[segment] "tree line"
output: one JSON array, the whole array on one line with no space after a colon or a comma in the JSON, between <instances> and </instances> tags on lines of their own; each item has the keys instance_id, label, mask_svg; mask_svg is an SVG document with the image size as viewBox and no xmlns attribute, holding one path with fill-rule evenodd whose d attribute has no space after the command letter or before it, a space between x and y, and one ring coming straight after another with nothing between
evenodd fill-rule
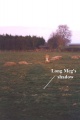
<instances>
[{"instance_id":1,"label":"tree line","mask_svg":"<svg viewBox=\"0 0 80 120\"><path fill-rule=\"evenodd\" d=\"M9 34L4 35L0 35L0 50L32 50L39 49L41 45L42 46L43 46L47 45L49 48L50 49L56 49L60 50L67 46L71 41L71 31L70 31L68 26L66 25L59 25L55 33L54 31L46 43L45 40L43 37L32 36L28 35L30 36L19 36L15 35L17 36L7 35Z\"/></svg>"},{"instance_id":2,"label":"tree line","mask_svg":"<svg viewBox=\"0 0 80 120\"><path fill-rule=\"evenodd\" d=\"M57 32L52 33L52 34L49 39L48 42L48 46L49 44L50 49L55 49L62 50L63 49L70 44L71 40L71 35L72 37L71 31L70 31L68 26L66 25L59 25L56 31Z\"/></svg>"},{"instance_id":3,"label":"tree line","mask_svg":"<svg viewBox=\"0 0 80 120\"><path fill-rule=\"evenodd\" d=\"M44 45L45 43L45 41L43 37L31 36L16 36L18 35L14 36L10 35L6 34L7 35L0 35L0 50L33 50L39 48L40 45Z\"/></svg>"}]
</instances>

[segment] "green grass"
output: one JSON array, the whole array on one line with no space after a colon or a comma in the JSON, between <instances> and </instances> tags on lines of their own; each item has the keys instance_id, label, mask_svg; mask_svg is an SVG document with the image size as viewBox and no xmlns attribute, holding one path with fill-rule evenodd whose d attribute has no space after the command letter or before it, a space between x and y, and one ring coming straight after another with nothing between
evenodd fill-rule
<instances>
[{"instance_id":1,"label":"green grass","mask_svg":"<svg viewBox=\"0 0 80 120\"><path fill-rule=\"evenodd\" d=\"M79 55L80 53L73 53L68 52L65 53L61 52L59 53L49 52L8 52L4 51L6 52L0 52L0 120L80 120L80 59L78 60L72 60L70 57L73 55ZM57 79L57 77L55 77L52 81L46 88L47 89L43 89L44 87L54 75L58 77L59 73L51 73L51 69L56 69L54 70L61 69L75 69L77 72L73 74L74 78L72 79ZM52 63L46 64L45 65L45 61L44 57L46 53L50 55L51 57L57 55L61 55L64 57L60 60L51 62ZM4 62L12 61L17 62L17 66L4 66ZM33 64L25 65L19 65L18 62L24 60L28 62L30 62ZM67 74L67 75L71 75L72 74Z\"/></svg>"}]
</instances>

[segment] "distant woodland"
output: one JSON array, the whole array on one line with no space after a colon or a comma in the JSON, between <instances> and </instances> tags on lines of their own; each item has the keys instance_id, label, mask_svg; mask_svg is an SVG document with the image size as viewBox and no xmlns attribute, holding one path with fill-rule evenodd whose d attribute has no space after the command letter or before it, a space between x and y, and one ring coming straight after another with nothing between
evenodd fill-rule
<instances>
[{"instance_id":1,"label":"distant woodland","mask_svg":"<svg viewBox=\"0 0 80 120\"><path fill-rule=\"evenodd\" d=\"M0 35L0 50L32 50L45 48L46 50L47 48L52 50L55 49L61 50L68 45L69 45L69 44L71 41L71 34L72 36L70 29L69 31L69 27L66 25L59 25L56 31L52 33L52 34L46 43L45 39L42 37L32 36L28 35L30 36L17 36L16 34L16 36L5 34L7 35Z\"/></svg>"},{"instance_id":2,"label":"distant woodland","mask_svg":"<svg viewBox=\"0 0 80 120\"><path fill-rule=\"evenodd\" d=\"M14 36L6 34L7 35L0 35L0 50L33 50L39 48L40 45L44 45L45 43L45 42L44 38L40 37L32 36L33 37L29 36L24 36L26 37L22 36Z\"/></svg>"}]
</instances>

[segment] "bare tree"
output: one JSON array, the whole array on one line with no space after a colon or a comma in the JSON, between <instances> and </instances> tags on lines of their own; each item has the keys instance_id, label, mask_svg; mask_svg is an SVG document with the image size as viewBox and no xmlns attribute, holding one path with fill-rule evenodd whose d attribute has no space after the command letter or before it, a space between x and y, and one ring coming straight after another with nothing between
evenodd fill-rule
<instances>
[{"instance_id":1,"label":"bare tree","mask_svg":"<svg viewBox=\"0 0 80 120\"><path fill-rule=\"evenodd\" d=\"M71 31L70 31L68 26L66 25L59 25L58 28L54 34L53 32L48 41L48 44L52 50L52 47L54 49L58 49L59 50L63 48L63 47L68 45L70 43L71 39Z\"/></svg>"},{"instance_id":2,"label":"bare tree","mask_svg":"<svg viewBox=\"0 0 80 120\"><path fill-rule=\"evenodd\" d=\"M72 36L70 29L69 31L69 27L66 25L59 25L57 31L56 29L56 34L59 38L60 36L60 42L64 43L62 44L65 45L66 45L70 43L71 39L71 34Z\"/></svg>"}]
</instances>

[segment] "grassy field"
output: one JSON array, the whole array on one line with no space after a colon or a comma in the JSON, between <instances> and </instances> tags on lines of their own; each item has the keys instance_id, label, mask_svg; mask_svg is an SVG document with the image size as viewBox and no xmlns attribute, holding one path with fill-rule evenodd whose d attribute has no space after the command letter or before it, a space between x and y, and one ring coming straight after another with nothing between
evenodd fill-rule
<instances>
[{"instance_id":1,"label":"grassy field","mask_svg":"<svg viewBox=\"0 0 80 120\"><path fill-rule=\"evenodd\" d=\"M46 52L0 52L0 120L80 120L80 59L78 60L72 60L71 57L73 55L80 55L80 53L72 53L68 52L65 53L61 52L57 53L51 52L47 52L51 57L57 55L62 55L62 59L60 60L54 61L48 64L45 64L44 56L46 55ZM75 69L77 73L73 72L72 74L70 73L62 73L61 75L66 76L64 75L73 76L73 79L59 79L56 77L60 75L60 73L51 73L51 69L58 70L71 69L71 70ZM18 63L14 66L4 66L4 62L12 61ZM33 64L25 65L19 65L18 62L21 61L26 61L31 63ZM44 89L43 89L46 84L50 81L53 76L55 76L55 77L49 85Z\"/></svg>"}]
</instances>

